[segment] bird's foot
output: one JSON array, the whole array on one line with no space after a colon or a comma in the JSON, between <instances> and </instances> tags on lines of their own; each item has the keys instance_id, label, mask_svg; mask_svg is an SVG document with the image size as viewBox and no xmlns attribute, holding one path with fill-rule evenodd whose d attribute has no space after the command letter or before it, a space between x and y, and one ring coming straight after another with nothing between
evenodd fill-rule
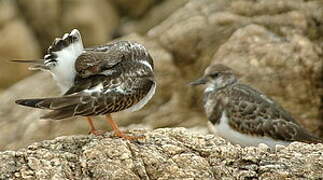
<instances>
[{"instance_id":1,"label":"bird's foot","mask_svg":"<svg viewBox=\"0 0 323 180\"><path fill-rule=\"evenodd\" d=\"M123 132L119 131L120 132L115 132L115 136L125 139L132 141L139 140L139 139L143 139L146 137L144 136L129 136L124 134Z\"/></svg>"},{"instance_id":2,"label":"bird's foot","mask_svg":"<svg viewBox=\"0 0 323 180\"><path fill-rule=\"evenodd\" d=\"M90 130L88 134L92 134L96 136L100 136L104 134L105 132L101 130L93 129L91 130Z\"/></svg>"}]
</instances>

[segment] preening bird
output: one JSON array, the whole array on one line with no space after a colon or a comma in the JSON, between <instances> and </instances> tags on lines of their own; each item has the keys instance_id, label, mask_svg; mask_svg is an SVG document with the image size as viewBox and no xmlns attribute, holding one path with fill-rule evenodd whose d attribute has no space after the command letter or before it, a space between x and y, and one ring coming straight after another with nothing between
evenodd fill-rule
<instances>
[{"instance_id":1,"label":"preening bird","mask_svg":"<svg viewBox=\"0 0 323 180\"><path fill-rule=\"evenodd\" d=\"M32 63L31 70L39 69L45 71L50 72L60 88L63 94L62 96L30 99L22 99L16 100L17 104L34 108L46 109L51 111L40 118L58 120L76 116L84 116L87 120L90 126L90 132L96 135L101 133L95 128L91 116L105 115L108 122L114 130L116 135L128 139L134 139L120 131L117 125L111 117L111 113L122 111L136 111L142 108L153 96L156 88L156 83L154 75L154 67L153 60L145 47L139 43L127 41L117 41L104 45L84 49L80 32L76 28L69 33L64 34L63 38L56 38L49 48L44 58L45 59L24 61L20 60L14 60L15 62Z\"/></svg>"}]
</instances>

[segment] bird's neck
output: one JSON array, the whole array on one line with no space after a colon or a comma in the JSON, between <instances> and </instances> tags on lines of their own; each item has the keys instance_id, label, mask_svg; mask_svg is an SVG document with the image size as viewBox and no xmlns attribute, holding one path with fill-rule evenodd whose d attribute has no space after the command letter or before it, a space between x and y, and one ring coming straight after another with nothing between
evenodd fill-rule
<instances>
[{"instance_id":1,"label":"bird's neck","mask_svg":"<svg viewBox=\"0 0 323 180\"><path fill-rule=\"evenodd\" d=\"M205 90L204 91L205 94L210 94L208 93L216 92L220 90L228 87L234 85L232 84L236 84L238 82L236 78L231 78L229 79L228 79L224 81L217 81L213 83L208 84Z\"/></svg>"}]
</instances>

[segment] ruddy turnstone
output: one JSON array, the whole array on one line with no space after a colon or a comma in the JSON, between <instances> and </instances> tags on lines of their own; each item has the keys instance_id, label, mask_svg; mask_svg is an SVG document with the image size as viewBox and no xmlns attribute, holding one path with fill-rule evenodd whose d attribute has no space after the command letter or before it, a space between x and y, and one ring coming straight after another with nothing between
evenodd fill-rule
<instances>
[{"instance_id":1,"label":"ruddy turnstone","mask_svg":"<svg viewBox=\"0 0 323 180\"><path fill-rule=\"evenodd\" d=\"M204 107L208 120L208 125L211 132L228 140L235 144L239 144L242 146L256 146L260 143L264 143L273 149L277 144L286 145L294 141L298 141L310 143L316 143L323 142L322 139L313 136L303 128L292 118L290 114L286 111L277 103L272 99L255 89L238 81L236 74L233 70L228 67L221 64L216 64L208 67L205 71L203 77L191 83L191 85L198 85L205 84L206 86L204 93Z\"/></svg>"},{"instance_id":2,"label":"ruddy turnstone","mask_svg":"<svg viewBox=\"0 0 323 180\"><path fill-rule=\"evenodd\" d=\"M58 120L75 116L85 116L90 126L90 132L94 134L98 135L99 133L94 126L91 116L105 115L108 122L112 127L116 135L128 139L133 139L133 137L127 136L119 130L118 126L113 120L110 114L115 112L124 111L136 111L140 109L151 99L154 94L156 86L154 75L154 66L152 58L146 49L139 43L127 41L118 41L105 45L84 49L80 32L75 29L68 33L64 34L63 38L56 38L52 44L48 49L48 53L43 57L45 59L24 61L15 60L15 62L25 62L34 64L30 69L38 69L50 72L64 95L57 97L15 100L17 104L29 107L52 110L41 118Z\"/></svg>"}]
</instances>

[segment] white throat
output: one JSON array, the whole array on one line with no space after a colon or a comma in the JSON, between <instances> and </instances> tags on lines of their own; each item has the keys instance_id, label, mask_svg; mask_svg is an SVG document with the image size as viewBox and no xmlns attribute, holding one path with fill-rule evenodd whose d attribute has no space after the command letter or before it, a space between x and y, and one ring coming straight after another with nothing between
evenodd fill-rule
<instances>
[{"instance_id":1,"label":"white throat","mask_svg":"<svg viewBox=\"0 0 323 180\"><path fill-rule=\"evenodd\" d=\"M214 91L216 88L214 84L208 84L204 91L204 93L208 93Z\"/></svg>"}]
</instances>

